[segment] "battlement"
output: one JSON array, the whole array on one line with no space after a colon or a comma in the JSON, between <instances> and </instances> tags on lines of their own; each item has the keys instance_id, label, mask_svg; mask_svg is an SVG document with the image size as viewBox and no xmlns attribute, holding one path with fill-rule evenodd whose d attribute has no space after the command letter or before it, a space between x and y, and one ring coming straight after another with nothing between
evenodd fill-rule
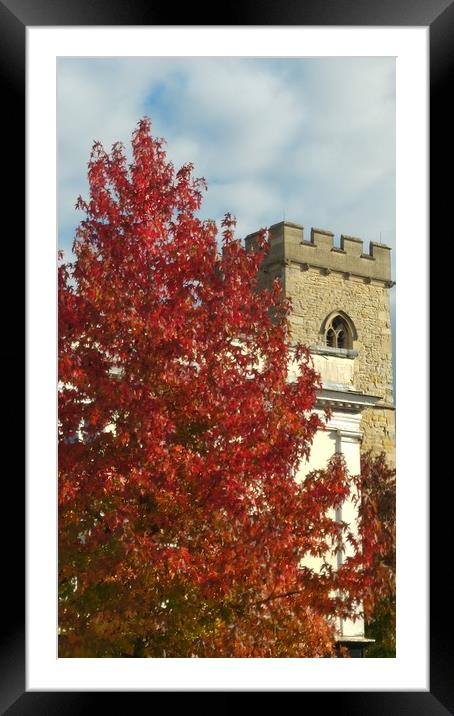
<instances>
[{"instance_id":1,"label":"battlement","mask_svg":"<svg viewBox=\"0 0 454 716\"><path fill-rule=\"evenodd\" d=\"M269 267L277 263L300 265L301 269L316 268L344 273L345 277L354 276L372 280L383 281L391 286L391 248L382 243L370 242L369 253L364 253L363 241L358 238L346 235L341 235L340 248L334 246L334 234L326 230L315 228L311 229L310 240L304 240L304 226L290 222L283 221L270 226L270 249L263 263L263 267ZM245 245L248 250L253 250L258 231L245 237Z\"/></svg>"}]
</instances>

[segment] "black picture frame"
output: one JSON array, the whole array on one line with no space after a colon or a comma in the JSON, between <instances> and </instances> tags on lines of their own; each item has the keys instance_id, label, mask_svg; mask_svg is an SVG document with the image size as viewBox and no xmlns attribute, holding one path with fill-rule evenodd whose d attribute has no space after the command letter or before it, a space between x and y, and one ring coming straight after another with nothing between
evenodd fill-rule
<instances>
[{"instance_id":1,"label":"black picture frame","mask_svg":"<svg viewBox=\"0 0 454 716\"><path fill-rule=\"evenodd\" d=\"M24 220L25 122L26 59L26 30L27 26L154 25L271 25L430 26L430 182L431 190L430 235L439 238L439 250L446 250L442 243L449 226L446 209L452 183L443 170L451 165L450 131L452 122L449 111L450 81L454 64L454 0L433 0L429 3L409 0L302 0L297 3L290 0L236 3L230 0L215 8L189 4L177 8L147 0L26 0L0 0L0 66L3 110L0 114L3 125L3 178L7 179L4 197L4 218L12 217L11 228L3 243L4 266L25 266ZM102 706L97 692L31 692L25 690L25 513L25 483L20 473L23 427L25 348L22 318L25 314L25 293L18 284L26 275L19 270L3 271L3 327L8 346L2 352L4 384L3 435L8 437L6 453L15 454L14 468L4 473L4 513L9 512L13 519L8 531L4 526L3 536L9 535L3 550L3 592L6 597L1 624L0 669L0 710L13 716L27 714L80 714L91 706ZM304 708L308 698L317 699L317 704L341 714L387 714L436 716L454 712L453 643L450 617L453 598L449 585L450 569L435 568L437 554L451 554L451 503L444 495L447 469L443 469L431 492L431 556L430 691L358 692L304 692ZM124 692L113 694L117 708L126 705ZM416 628L413 645L418 649L418 633ZM108 694L103 692L102 709L108 708L105 699ZM13 450L14 436L18 445ZM410 474L400 478L411 480Z\"/></svg>"}]
</instances>

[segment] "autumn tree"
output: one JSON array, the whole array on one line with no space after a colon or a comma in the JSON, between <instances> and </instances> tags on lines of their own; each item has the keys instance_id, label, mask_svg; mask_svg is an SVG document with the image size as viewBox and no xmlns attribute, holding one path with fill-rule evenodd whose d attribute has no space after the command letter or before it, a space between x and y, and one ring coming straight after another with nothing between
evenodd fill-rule
<instances>
[{"instance_id":1,"label":"autumn tree","mask_svg":"<svg viewBox=\"0 0 454 716\"><path fill-rule=\"evenodd\" d=\"M385 453L375 456L368 452L361 456L361 473L353 478L358 488L358 529L361 536L364 586L363 607L368 636L374 639L375 643L367 648L366 657L395 657L396 653L396 493L395 469L387 464Z\"/></svg>"},{"instance_id":2,"label":"autumn tree","mask_svg":"<svg viewBox=\"0 0 454 716\"><path fill-rule=\"evenodd\" d=\"M301 345L289 348L288 307L277 281L269 290L257 291L257 270L268 247L266 231L261 234L257 251L247 252L234 234L234 219L225 217L220 238L215 223L197 218L206 182L194 178L190 163L176 171L165 155L163 141L151 137L149 119L142 119L133 135L131 164L119 142L109 152L95 142L88 165L89 197L76 202L84 216L76 232L73 263L59 264L59 652L61 656L230 657L308 657L333 655L334 618L356 613L365 590L363 553L358 549L336 572L331 557L347 539L358 548L348 526L329 517L350 492L350 480L341 456L335 456L325 470L312 473L301 483L294 479L301 461L309 456L314 433L324 425L313 409L319 384L308 351ZM323 569L314 571L307 558L322 557ZM295 380L288 380L288 365L293 361L298 366Z\"/></svg>"}]
</instances>

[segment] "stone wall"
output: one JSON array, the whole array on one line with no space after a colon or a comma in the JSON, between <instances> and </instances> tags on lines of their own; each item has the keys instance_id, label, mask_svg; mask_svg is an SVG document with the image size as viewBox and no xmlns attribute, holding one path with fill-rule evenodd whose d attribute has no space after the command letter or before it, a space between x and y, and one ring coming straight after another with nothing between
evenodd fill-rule
<instances>
[{"instance_id":1,"label":"stone wall","mask_svg":"<svg viewBox=\"0 0 454 716\"><path fill-rule=\"evenodd\" d=\"M311 242L304 242L302 226L282 222L271 229L271 249L262 266L263 273L262 286L278 276L282 282L285 295L291 299L293 308L290 320L292 338L311 347L324 346L323 324L327 315L340 310L349 316L357 331L352 350L358 354L354 357L336 358L354 363L346 372L353 373L353 384L357 390L380 398L377 406L364 411L360 428L364 434L362 450L372 449L376 453L386 451L390 463L395 463L395 417L393 405L392 356L392 343L389 296L390 286L390 252L387 246L373 244L369 255L363 255L361 240L343 236L342 249L333 248L333 234L312 229Z\"/></svg>"}]
</instances>

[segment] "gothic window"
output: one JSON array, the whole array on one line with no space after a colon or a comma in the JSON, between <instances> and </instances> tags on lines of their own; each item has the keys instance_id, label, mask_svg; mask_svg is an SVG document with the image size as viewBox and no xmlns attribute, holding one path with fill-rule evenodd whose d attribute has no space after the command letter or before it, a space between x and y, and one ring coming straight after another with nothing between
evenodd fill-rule
<instances>
[{"instance_id":1,"label":"gothic window","mask_svg":"<svg viewBox=\"0 0 454 716\"><path fill-rule=\"evenodd\" d=\"M351 349L353 346L353 340L352 331L347 321L340 314L336 314L327 321L325 329L325 342L328 347L343 349Z\"/></svg>"}]
</instances>

